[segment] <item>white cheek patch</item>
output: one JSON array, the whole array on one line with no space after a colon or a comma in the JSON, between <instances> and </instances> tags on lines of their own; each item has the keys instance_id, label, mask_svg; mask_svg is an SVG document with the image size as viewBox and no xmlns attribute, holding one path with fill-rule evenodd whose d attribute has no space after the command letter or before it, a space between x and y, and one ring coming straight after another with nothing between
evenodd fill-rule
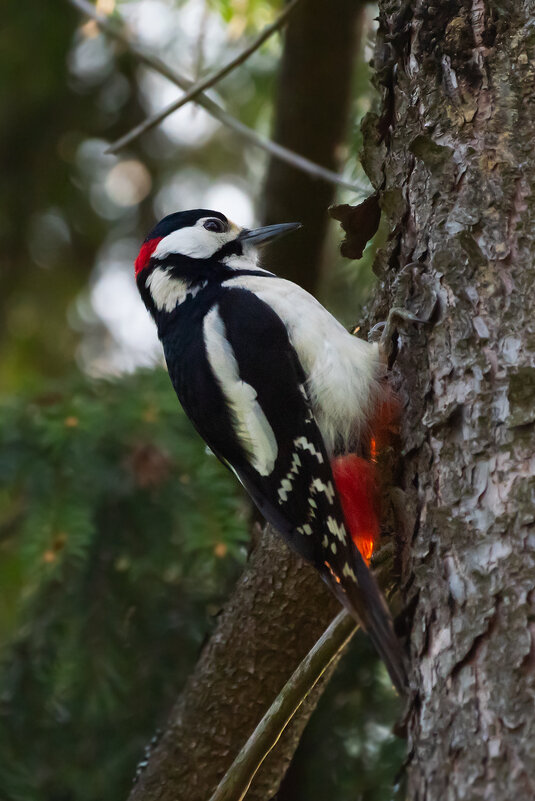
<instances>
[{"instance_id":1,"label":"white cheek patch","mask_svg":"<svg viewBox=\"0 0 535 801\"><path fill-rule=\"evenodd\" d=\"M234 233L218 233L207 231L202 225L201 219L196 225L179 229L162 238L152 254L152 258L162 259L173 253L184 255L194 258L203 259L209 258L229 241L234 238Z\"/></svg>"},{"instance_id":2,"label":"white cheek patch","mask_svg":"<svg viewBox=\"0 0 535 801\"><path fill-rule=\"evenodd\" d=\"M241 380L235 355L226 337L225 327L218 310L218 306L214 306L204 319L203 329L206 351L210 366L222 390L233 416L234 431L252 466L261 476L269 476L273 470L278 453L278 447L274 433L257 399L257 393L251 385Z\"/></svg>"},{"instance_id":3,"label":"white cheek patch","mask_svg":"<svg viewBox=\"0 0 535 801\"><path fill-rule=\"evenodd\" d=\"M187 297L194 297L208 283L205 281L193 287L189 287L187 283L170 275L166 270L160 268L156 268L147 279L146 284L150 292L156 308L160 311L172 312L178 305L185 301Z\"/></svg>"}]
</instances>

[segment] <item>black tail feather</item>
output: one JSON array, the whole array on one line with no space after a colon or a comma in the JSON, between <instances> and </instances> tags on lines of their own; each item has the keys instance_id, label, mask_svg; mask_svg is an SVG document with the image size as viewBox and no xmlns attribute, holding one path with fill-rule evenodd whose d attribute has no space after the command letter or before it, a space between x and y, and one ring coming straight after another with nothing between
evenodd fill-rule
<instances>
[{"instance_id":1,"label":"black tail feather","mask_svg":"<svg viewBox=\"0 0 535 801\"><path fill-rule=\"evenodd\" d=\"M395 633L391 614L383 594L356 547L353 562L353 571L356 577L356 582L350 576L336 576L329 571L323 576L341 602L367 633L384 663L395 687L400 695L405 695L408 687L407 671L400 641Z\"/></svg>"}]
</instances>

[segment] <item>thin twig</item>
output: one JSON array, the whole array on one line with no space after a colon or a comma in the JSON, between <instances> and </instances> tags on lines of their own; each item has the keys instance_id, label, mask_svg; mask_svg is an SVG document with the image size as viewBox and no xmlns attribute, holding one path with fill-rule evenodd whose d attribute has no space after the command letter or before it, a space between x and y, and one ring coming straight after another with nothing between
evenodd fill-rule
<instances>
[{"instance_id":1,"label":"thin twig","mask_svg":"<svg viewBox=\"0 0 535 801\"><path fill-rule=\"evenodd\" d=\"M294 672L247 741L212 795L209 801L242 801L262 763L278 741L291 719L333 661L351 639L359 626L346 611L341 611L331 623L322 636Z\"/></svg>"},{"instance_id":2,"label":"thin twig","mask_svg":"<svg viewBox=\"0 0 535 801\"><path fill-rule=\"evenodd\" d=\"M191 101L196 99L200 93L212 87L249 58L267 39L284 25L289 15L301 0L293 0L283 11L272 24L268 25L253 42L233 59L220 69L193 85L191 89L184 95L158 112L150 116L119 139L108 148L107 152L114 153L137 138L145 132L153 128L169 115Z\"/></svg>"},{"instance_id":3,"label":"thin twig","mask_svg":"<svg viewBox=\"0 0 535 801\"><path fill-rule=\"evenodd\" d=\"M341 186L354 192L359 191L357 186L330 170L321 166L273 141L262 136L231 115L201 92L193 101L202 107L212 116L224 125L253 144L265 150L275 157L315 177ZM84 14L94 20L102 31L119 42L142 63L161 74L184 91L188 91L193 87L193 82L180 75L157 56L144 50L140 44L134 41L124 33L124 24L117 14L110 18L98 13L93 5L87 0L66 0Z\"/></svg>"},{"instance_id":4,"label":"thin twig","mask_svg":"<svg viewBox=\"0 0 535 801\"><path fill-rule=\"evenodd\" d=\"M204 57L204 48L208 23L209 19L210 11L208 4L209 0L202 0L203 8L195 46L194 55L192 52L192 61L193 65L192 69L193 77L196 83L200 80L203 71Z\"/></svg>"}]
</instances>

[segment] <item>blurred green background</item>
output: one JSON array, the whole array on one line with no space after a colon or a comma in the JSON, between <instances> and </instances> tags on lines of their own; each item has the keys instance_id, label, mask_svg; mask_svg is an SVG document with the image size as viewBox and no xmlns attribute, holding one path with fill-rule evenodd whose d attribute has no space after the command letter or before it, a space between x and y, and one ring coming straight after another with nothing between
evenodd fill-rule
<instances>
[{"instance_id":1,"label":"blurred green background","mask_svg":"<svg viewBox=\"0 0 535 801\"><path fill-rule=\"evenodd\" d=\"M206 451L181 412L166 375L153 327L136 293L132 265L141 241L157 218L182 208L215 207L245 226L257 221L267 161L265 153L246 145L191 103L117 156L106 154L106 147L144 117L177 97L177 89L104 37L65 2L5 1L0 36L0 154L3 178L0 199L1 279L0 312L0 403L0 800L5 801L92 801L125 798L145 746L165 719L247 557L250 507L232 476ZM390 800L403 746L390 733L398 708L385 674L363 638L357 638L340 665L306 731L278 797L295 801L323 801L327 798ZM202 76L238 52L280 9L280 4L242 0L98 0L101 13L120 12L136 37L190 77ZM283 40L277 35L212 91L212 96L248 125L268 136L274 122L276 85ZM337 257L339 234L332 225L316 290L347 325L355 321L372 285L373 242L358 265ZM375 9L364 11L361 51L357 59L344 176L363 179L358 164L361 118L374 101L367 64ZM340 201L355 200L353 193L338 191Z\"/></svg>"}]
</instances>

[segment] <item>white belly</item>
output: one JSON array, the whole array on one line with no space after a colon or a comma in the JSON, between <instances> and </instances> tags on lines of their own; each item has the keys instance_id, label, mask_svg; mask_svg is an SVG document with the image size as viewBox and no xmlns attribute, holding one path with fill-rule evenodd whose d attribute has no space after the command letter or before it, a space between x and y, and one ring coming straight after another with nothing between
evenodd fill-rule
<instances>
[{"instance_id":1,"label":"white belly","mask_svg":"<svg viewBox=\"0 0 535 801\"><path fill-rule=\"evenodd\" d=\"M344 449L350 450L354 442L367 427L370 415L380 394L380 382L384 369L377 346L350 335L338 321L311 295L297 285L287 280L260 276L237 276L224 282L224 286L248 289L272 308L284 322L307 378L307 387L316 419L328 451L332 453L335 445L343 444Z\"/></svg>"}]
</instances>

